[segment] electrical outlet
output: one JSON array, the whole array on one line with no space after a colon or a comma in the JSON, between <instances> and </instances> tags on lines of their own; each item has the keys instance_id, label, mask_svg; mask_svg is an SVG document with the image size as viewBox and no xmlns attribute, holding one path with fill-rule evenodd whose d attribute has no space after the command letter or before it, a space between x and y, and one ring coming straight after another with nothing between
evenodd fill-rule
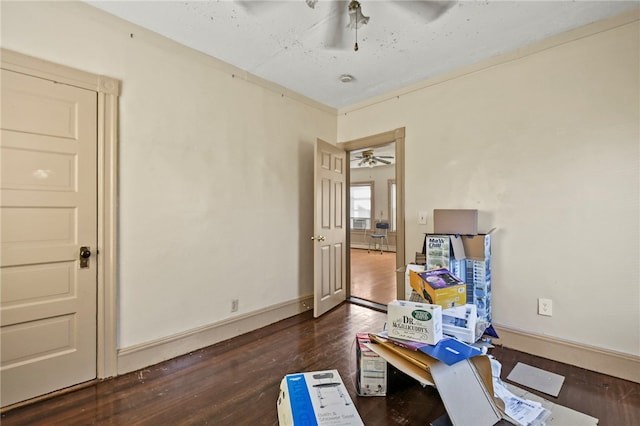
<instances>
[{"instance_id":1,"label":"electrical outlet","mask_svg":"<svg viewBox=\"0 0 640 426\"><path fill-rule=\"evenodd\" d=\"M231 304L231 312L237 312L239 308L239 299L232 299Z\"/></svg>"},{"instance_id":2,"label":"electrical outlet","mask_svg":"<svg viewBox=\"0 0 640 426\"><path fill-rule=\"evenodd\" d=\"M544 316L552 316L552 301L551 299L547 299L539 298L538 301L538 314Z\"/></svg>"}]
</instances>

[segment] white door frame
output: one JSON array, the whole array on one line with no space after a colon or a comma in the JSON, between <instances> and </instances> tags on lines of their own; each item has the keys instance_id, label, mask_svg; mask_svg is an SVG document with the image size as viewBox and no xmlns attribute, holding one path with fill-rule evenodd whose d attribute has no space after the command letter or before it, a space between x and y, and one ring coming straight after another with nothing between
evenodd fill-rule
<instances>
[{"instance_id":1,"label":"white door frame","mask_svg":"<svg viewBox=\"0 0 640 426\"><path fill-rule=\"evenodd\" d=\"M7 70L25 74L97 92L97 127L98 161L97 167L98 181L98 199L97 296L97 361L96 370L97 378L109 378L117 375L117 337L116 333L117 309L117 196L117 154L118 142L117 137L119 81L111 78L78 70L28 56L6 49L0 49L0 68Z\"/></svg>"},{"instance_id":2,"label":"white door frame","mask_svg":"<svg viewBox=\"0 0 640 426\"><path fill-rule=\"evenodd\" d=\"M397 267L396 274L396 297L400 300L405 299L405 276L404 267L406 263L405 252L405 179L404 156L405 128L401 127L390 131L340 143L336 145L348 152L364 148L385 145L395 141L395 161L396 199L396 263ZM347 297L351 295L351 281L350 232L346 232L346 257L346 280L348 292ZM347 191L345 212L347 224L349 222L349 210L350 168L346 167L346 177Z\"/></svg>"}]
</instances>

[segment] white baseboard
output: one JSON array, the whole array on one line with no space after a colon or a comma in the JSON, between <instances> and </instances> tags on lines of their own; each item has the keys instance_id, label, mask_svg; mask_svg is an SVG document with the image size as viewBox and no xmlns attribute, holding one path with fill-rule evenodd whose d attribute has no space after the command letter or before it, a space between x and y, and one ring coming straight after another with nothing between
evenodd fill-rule
<instances>
[{"instance_id":1,"label":"white baseboard","mask_svg":"<svg viewBox=\"0 0 640 426\"><path fill-rule=\"evenodd\" d=\"M118 350L117 369L119 375L138 370L217 343L240 335L293 316L313 308L313 295L308 295L296 299L253 312L231 318L212 324L156 340Z\"/></svg>"},{"instance_id":2,"label":"white baseboard","mask_svg":"<svg viewBox=\"0 0 640 426\"><path fill-rule=\"evenodd\" d=\"M634 382L640 383L640 356L618 352L602 348L591 346L547 336L534 334L500 325L494 323L494 327L500 338L494 342L509 348L594 371Z\"/></svg>"}]
</instances>

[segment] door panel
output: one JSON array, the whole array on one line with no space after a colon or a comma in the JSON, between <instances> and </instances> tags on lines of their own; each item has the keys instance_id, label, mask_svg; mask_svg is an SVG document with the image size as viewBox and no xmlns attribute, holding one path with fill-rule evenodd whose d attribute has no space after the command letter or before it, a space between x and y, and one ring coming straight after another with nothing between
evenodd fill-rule
<instances>
[{"instance_id":1,"label":"door panel","mask_svg":"<svg viewBox=\"0 0 640 426\"><path fill-rule=\"evenodd\" d=\"M0 312L1 374L1 405L5 406L96 378L96 316L97 276L95 254L90 258L88 268L79 268L80 246L89 246L95 253L97 242L97 96L95 92L9 71L2 69L1 150L1 236L2 242Z\"/></svg>"},{"instance_id":2,"label":"door panel","mask_svg":"<svg viewBox=\"0 0 640 426\"><path fill-rule=\"evenodd\" d=\"M345 286L346 272L344 267L346 254L344 249L346 238L346 230L344 226L345 182L346 153L335 146L321 140L317 140L315 156L315 175L314 228L314 313L316 318L347 299Z\"/></svg>"}]
</instances>

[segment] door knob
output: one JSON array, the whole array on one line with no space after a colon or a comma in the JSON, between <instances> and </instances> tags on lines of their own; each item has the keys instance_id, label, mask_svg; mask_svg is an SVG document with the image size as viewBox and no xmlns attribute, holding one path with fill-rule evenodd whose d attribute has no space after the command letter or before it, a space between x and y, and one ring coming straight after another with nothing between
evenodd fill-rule
<instances>
[{"instance_id":1,"label":"door knob","mask_svg":"<svg viewBox=\"0 0 640 426\"><path fill-rule=\"evenodd\" d=\"M311 240L321 241L325 241L325 237L320 235L319 236L315 236L311 237Z\"/></svg>"},{"instance_id":2,"label":"door knob","mask_svg":"<svg viewBox=\"0 0 640 426\"><path fill-rule=\"evenodd\" d=\"M89 266L89 257L90 259L92 253L90 249L90 247L84 246L83 245L80 249L80 268L88 268Z\"/></svg>"}]
</instances>

